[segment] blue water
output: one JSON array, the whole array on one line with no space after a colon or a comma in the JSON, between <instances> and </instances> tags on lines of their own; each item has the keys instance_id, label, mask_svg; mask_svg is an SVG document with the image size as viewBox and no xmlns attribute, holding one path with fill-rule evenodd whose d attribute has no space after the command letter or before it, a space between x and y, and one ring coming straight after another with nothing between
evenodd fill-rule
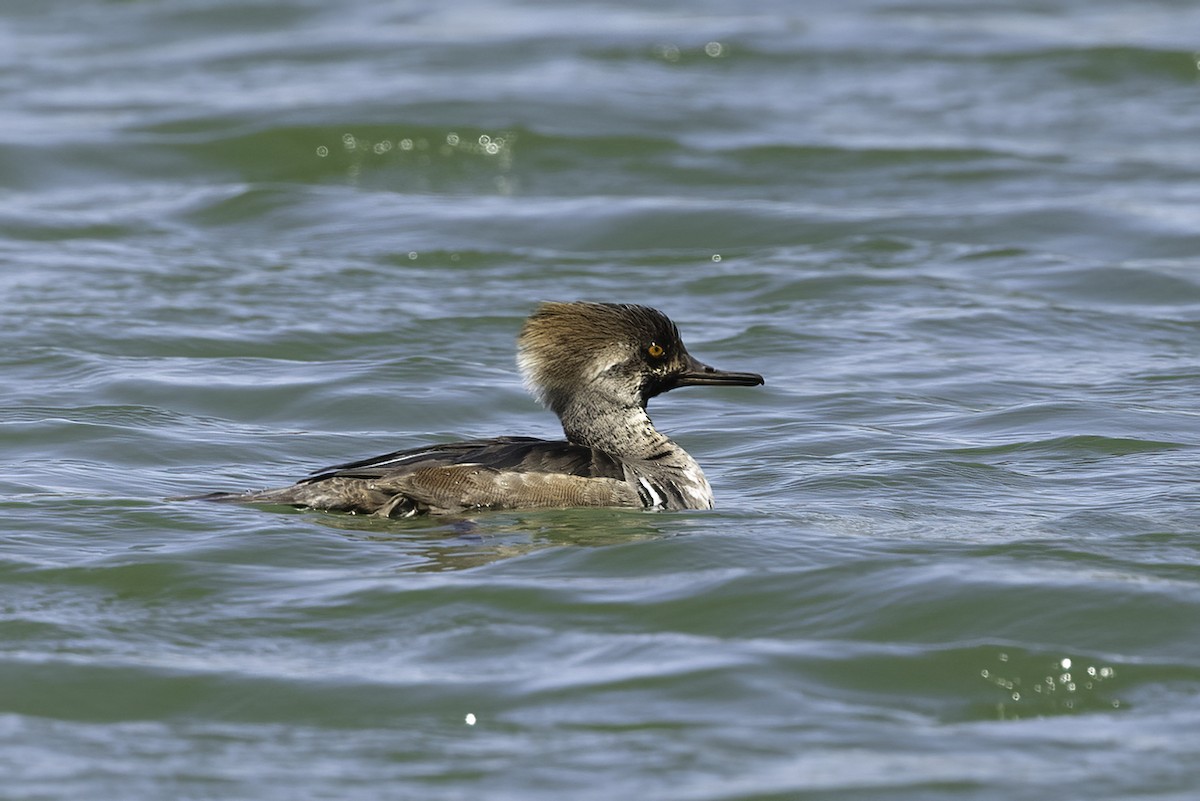
<instances>
[{"instance_id":1,"label":"blue water","mask_svg":"<svg viewBox=\"0 0 1200 801\"><path fill-rule=\"evenodd\" d=\"M0 429L0 796L6 799L793 799L1191 799L1200 780L1200 414L1200 91L1194 3L883 2L715 4L473 2L445 7L375 2L50 2L8 4L0 15ZM166 496L287 484L315 468L428 442L502 434L559 437L557 422L526 395L513 364L515 334L539 299L647 302L673 316L693 354L716 366L763 373L764 388L684 389L652 401L653 419L701 461L718 497L713 513L571 510L404 521L169 502Z\"/></svg>"}]
</instances>

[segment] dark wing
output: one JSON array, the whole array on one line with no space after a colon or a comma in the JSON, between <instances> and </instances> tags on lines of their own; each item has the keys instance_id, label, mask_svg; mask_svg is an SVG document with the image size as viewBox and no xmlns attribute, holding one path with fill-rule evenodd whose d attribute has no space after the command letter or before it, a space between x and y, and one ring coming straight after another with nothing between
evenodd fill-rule
<instances>
[{"instance_id":1,"label":"dark wing","mask_svg":"<svg viewBox=\"0 0 1200 801\"><path fill-rule=\"evenodd\" d=\"M452 513L473 508L508 508L604 506L640 507L645 504L626 479L622 464L606 453L567 442L508 437L445 444L399 451L326 469L289 488L256 494L247 500L292 504L339 511L355 511L383 516L407 516L424 513Z\"/></svg>"},{"instance_id":2,"label":"dark wing","mask_svg":"<svg viewBox=\"0 0 1200 801\"><path fill-rule=\"evenodd\" d=\"M549 441L526 437L502 437L441 444L397 451L358 461L333 466L317 472L299 483L313 483L335 478L376 479L401 475L433 467L446 467L462 465L479 465L498 472L517 473L541 473L625 480L624 470L617 460L604 452L565 441Z\"/></svg>"}]
</instances>

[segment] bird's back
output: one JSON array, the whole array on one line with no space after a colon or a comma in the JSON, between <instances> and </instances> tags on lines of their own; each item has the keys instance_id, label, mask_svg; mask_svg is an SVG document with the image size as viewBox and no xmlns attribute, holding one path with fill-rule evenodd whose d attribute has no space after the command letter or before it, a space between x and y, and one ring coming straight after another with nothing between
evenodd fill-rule
<instances>
[{"instance_id":1,"label":"bird's back","mask_svg":"<svg viewBox=\"0 0 1200 801\"><path fill-rule=\"evenodd\" d=\"M644 506L636 490L628 483L622 463L603 451L565 441L549 441L525 437L502 437L442 444L397 451L324 469L290 487L244 494L212 495L207 499L294 505L326 510L401 517L425 513L454 513L469 509L556 508L583 506Z\"/></svg>"}]
</instances>

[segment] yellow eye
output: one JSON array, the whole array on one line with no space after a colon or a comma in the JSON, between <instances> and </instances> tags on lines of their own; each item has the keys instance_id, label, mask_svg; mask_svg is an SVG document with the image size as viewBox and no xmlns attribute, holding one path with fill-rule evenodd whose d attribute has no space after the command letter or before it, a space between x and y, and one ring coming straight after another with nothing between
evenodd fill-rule
<instances>
[{"instance_id":1,"label":"yellow eye","mask_svg":"<svg viewBox=\"0 0 1200 801\"><path fill-rule=\"evenodd\" d=\"M647 348L647 354L651 357L657 359L662 358L665 353L665 349L653 341Z\"/></svg>"}]
</instances>

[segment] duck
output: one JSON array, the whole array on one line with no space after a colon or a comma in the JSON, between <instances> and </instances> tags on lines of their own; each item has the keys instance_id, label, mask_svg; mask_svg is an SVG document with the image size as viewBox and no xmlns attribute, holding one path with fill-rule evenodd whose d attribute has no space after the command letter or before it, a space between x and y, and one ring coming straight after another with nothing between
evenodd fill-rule
<instances>
[{"instance_id":1,"label":"duck","mask_svg":"<svg viewBox=\"0 0 1200 801\"><path fill-rule=\"evenodd\" d=\"M560 419L564 440L504 436L415 447L325 468L287 487L246 492L214 492L185 499L273 505L392 518L461 514L476 511L587 507L607 507L665 511L712 509L714 493L698 462L676 442L656 428L646 410L649 400L670 390L692 386L753 386L765 384L760 373L718 370L690 356L675 324L661 311L644 305L574 301L541 303L525 321L517 338L517 365L529 392Z\"/></svg>"}]
</instances>

